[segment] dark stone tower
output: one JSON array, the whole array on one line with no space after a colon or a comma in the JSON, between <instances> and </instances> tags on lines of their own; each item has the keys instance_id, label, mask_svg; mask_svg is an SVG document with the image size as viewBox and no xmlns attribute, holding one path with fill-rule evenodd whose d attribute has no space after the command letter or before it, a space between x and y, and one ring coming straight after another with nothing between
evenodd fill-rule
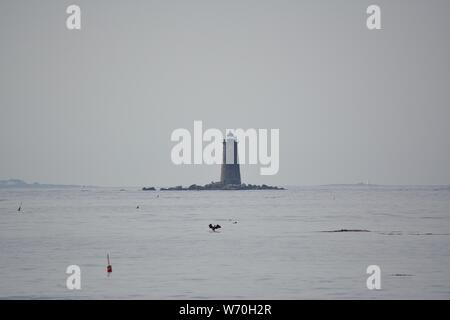
<instances>
[{"instance_id":1,"label":"dark stone tower","mask_svg":"<svg viewBox=\"0 0 450 320\"><path fill-rule=\"evenodd\" d=\"M227 139L223 139L223 159L221 169L221 178L220 180L221 184L226 185L230 184L239 185L241 184L240 168L238 160L238 152L237 143L236 139L231 132L227 135ZM228 160L227 157L227 152L228 154Z\"/></svg>"}]
</instances>

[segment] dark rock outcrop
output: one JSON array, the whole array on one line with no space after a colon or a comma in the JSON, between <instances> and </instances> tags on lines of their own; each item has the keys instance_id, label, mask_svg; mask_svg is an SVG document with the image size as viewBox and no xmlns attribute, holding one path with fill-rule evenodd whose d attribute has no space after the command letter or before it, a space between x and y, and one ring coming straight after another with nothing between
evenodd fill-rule
<instances>
[{"instance_id":1,"label":"dark rock outcrop","mask_svg":"<svg viewBox=\"0 0 450 320\"><path fill-rule=\"evenodd\" d=\"M166 188L161 188L160 191L191 191L214 190L286 190L281 187L265 185L265 184L261 185L245 184L224 184L220 182L212 182L203 186L195 184L193 184L186 188L181 186L178 186Z\"/></svg>"},{"instance_id":2,"label":"dark rock outcrop","mask_svg":"<svg viewBox=\"0 0 450 320\"><path fill-rule=\"evenodd\" d=\"M322 232L338 233L339 232L370 232L369 230L363 229L341 229L337 230L323 231Z\"/></svg>"}]
</instances>

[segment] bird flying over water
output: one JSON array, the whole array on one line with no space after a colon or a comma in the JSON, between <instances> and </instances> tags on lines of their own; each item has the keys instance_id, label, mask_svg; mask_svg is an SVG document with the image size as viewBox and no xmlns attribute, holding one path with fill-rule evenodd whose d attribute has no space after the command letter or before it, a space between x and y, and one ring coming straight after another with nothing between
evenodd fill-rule
<instances>
[{"instance_id":1,"label":"bird flying over water","mask_svg":"<svg viewBox=\"0 0 450 320\"><path fill-rule=\"evenodd\" d=\"M221 226L217 224L215 225L209 224L209 228L212 229L213 232L215 232L215 230L221 228Z\"/></svg>"}]
</instances>

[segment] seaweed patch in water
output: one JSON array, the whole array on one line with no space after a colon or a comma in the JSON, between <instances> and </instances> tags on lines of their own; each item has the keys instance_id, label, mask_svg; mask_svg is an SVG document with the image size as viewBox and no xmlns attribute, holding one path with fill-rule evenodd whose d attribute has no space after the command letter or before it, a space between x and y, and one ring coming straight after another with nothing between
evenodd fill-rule
<instances>
[{"instance_id":1,"label":"seaweed patch in water","mask_svg":"<svg viewBox=\"0 0 450 320\"><path fill-rule=\"evenodd\" d=\"M342 232L370 232L369 230L361 229L338 229L340 230L336 230L320 231L323 232L333 233Z\"/></svg>"}]
</instances>

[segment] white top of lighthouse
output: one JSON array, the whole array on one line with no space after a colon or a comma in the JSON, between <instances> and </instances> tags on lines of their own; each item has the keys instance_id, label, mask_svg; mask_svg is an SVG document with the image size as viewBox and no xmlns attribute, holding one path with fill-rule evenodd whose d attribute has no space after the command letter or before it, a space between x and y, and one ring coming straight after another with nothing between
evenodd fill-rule
<instances>
[{"instance_id":1,"label":"white top of lighthouse","mask_svg":"<svg viewBox=\"0 0 450 320\"><path fill-rule=\"evenodd\" d=\"M230 130L226 136L227 143L228 142L232 142L237 140L237 137L233 134L232 130L231 132Z\"/></svg>"}]
</instances>

